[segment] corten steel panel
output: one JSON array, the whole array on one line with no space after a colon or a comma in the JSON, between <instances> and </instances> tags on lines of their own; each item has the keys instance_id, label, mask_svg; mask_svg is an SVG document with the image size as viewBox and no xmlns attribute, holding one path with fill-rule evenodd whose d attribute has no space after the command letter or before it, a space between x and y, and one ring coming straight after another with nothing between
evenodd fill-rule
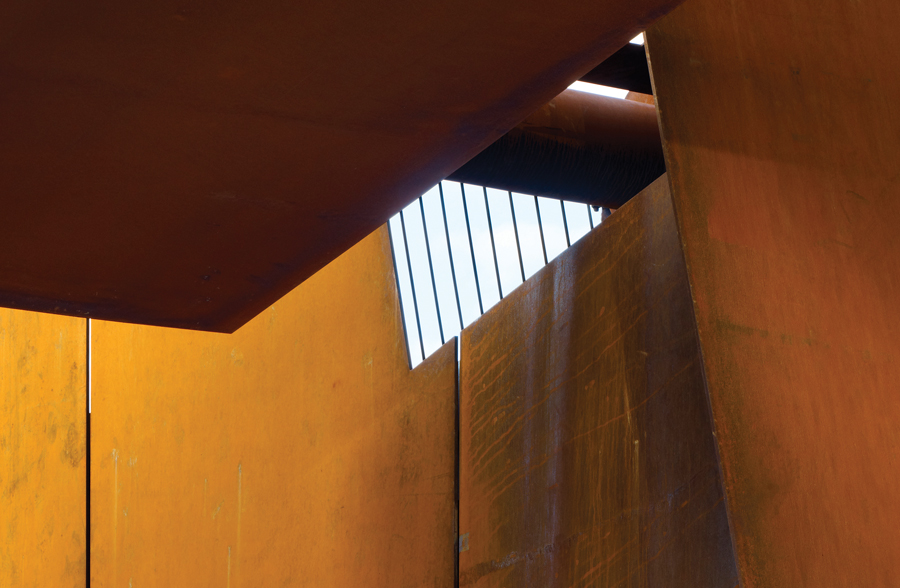
<instances>
[{"instance_id":1,"label":"corten steel panel","mask_svg":"<svg viewBox=\"0 0 900 588\"><path fill-rule=\"evenodd\" d=\"M232 336L99 322L93 327L92 502L92 579L95 586L321 586L452 586L455 570L455 421L457 366L454 340L409 372L387 235L383 227Z\"/></svg>"},{"instance_id":2,"label":"corten steel panel","mask_svg":"<svg viewBox=\"0 0 900 588\"><path fill-rule=\"evenodd\" d=\"M740 571L744 587L900 586L900 503L897 499L900 480L900 351L898 303L900 299L900 118L896 98L900 93L900 52L893 49L900 24L900 3L893 0L846 2L812 0L692 0L647 34L676 213L688 266Z\"/></svg>"},{"instance_id":3,"label":"corten steel panel","mask_svg":"<svg viewBox=\"0 0 900 588\"><path fill-rule=\"evenodd\" d=\"M0 586L7 588L43 587L81 587L85 585L86 547L86 460L85 443L86 405L86 320L2 309L0 313Z\"/></svg>"},{"instance_id":4,"label":"corten steel panel","mask_svg":"<svg viewBox=\"0 0 900 588\"><path fill-rule=\"evenodd\" d=\"M738 581L722 492L687 281L665 179L661 178L466 330L462 334L460 418L460 586L495 587L669 586L733 588Z\"/></svg>"},{"instance_id":5,"label":"corten steel panel","mask_svg":"<svg viewBox=\"0 0 900 588\"><path fill-rule=\"evenodd\" d=\"M450 0L445 2L324 0L302 2L165 0L121 3L5 0L0 11L0 305L106 319L227 332L233 331L387 220L392 215L567 87L682 0L578 0L560 3L543 0Z\"/></svg>"}]
</instances>

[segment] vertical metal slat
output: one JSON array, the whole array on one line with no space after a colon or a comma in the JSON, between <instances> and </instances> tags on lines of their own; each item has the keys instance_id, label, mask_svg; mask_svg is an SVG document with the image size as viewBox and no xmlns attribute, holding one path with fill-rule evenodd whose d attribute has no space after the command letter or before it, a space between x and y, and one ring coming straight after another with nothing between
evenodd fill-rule
<instances>
[{"instance_id":1,"label":"vertical metal slat","mask_svg":"<svg viewBox=\"0 0 900 588\"><path fill-rule=\"evenodd\" d=\"M517 222L512 194L512 192L508 191L510 205L512 217L519 262L522 280L524 284L525 279L524 264L517 226Z\"/></svg>"},{"instance_id":2,"label":"vertical metal slat","mask_svg":"<svg viewBox=\"0 0 900 588\"><path fill-rule=\"evenodd\" d=\"M441 342L442 346L446 342L444 336L441 313L437 294L437 290L432 258L424 210L423 197L419 197L420 212L423 225L423 230L425 238L426 249L433 290L432 289L435 305Z\"/></svg>"},{"instance_id":3,"label":"vertical metal slat","mask_svg":"<svg viewBox=\"0 0 900 588\"><path fill-rule=\"evenodd\" d=\"M476 288L479 305L480 314L483 315L484 311L478 276L471 230L467 206L466 196L463 183L460 183L461 192L469 243L474 275L475 277Z\"/></svg>"},{"instance_id":4,"label":"vertical metal slat","mask_svg":"<svg viewBox=\"0 0 900 588\"><path fill-rule=\"evenodd\" d=\"M421 352L423 360L426 358L423 338L417 302L417 297L414 282L414 278L411 265L411 259L409 253L408 241L403 210L401 210L400 213L401 225L407 261L414 307L416 322L417 326Z\"/></svg>"},{"instance_id":5,"label":"vertical metal slat","mask_svg":"<svg viewBox=\"0 0 900 588\"><path fill-rule=\"evenodd\" d=\"M496 249L492 227L491 215L488 201L487 188L483 187L485 205L489 231L495 268L497 285L501 301L504 297L500 280L499 268Z\"/></svg>"},{"instance_id":6,"label":"vertical metal slat","mask_svg":"<svg viewBox=\"0 0 900 588\"><path fill-rule=\"evenodd\" d=\"M461 306L457 281L453 259L451 242L450 241L448 223L442 185L440 181L438 185L444 225L449 257L451 272L459 319L460 331L465 327L461 310Z\"/></svg>"},{"instance_id":7,"label":"vertical metal slat","mask_svg":"<svg viewBox=\"0 0 900 588\"><path fill-rule=\"evenodd\" d=\"M548 263L548 259L543 230L540 210L537 198L537 196L533 196L534 200L539 230L541 240L541 244L543 253L544 263L546 266Z\"/></svg>"}]
</instances>

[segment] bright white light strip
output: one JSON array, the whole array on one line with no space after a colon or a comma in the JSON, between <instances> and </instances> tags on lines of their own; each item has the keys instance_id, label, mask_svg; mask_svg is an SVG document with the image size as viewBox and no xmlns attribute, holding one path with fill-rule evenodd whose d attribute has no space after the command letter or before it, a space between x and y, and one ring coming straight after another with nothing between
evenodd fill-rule
<instances>
[{"instance_id":1,"label":"bright white light strip","mask_svg":"<svg viewBox=\"0 0 900 588\"><path fill-rule=\"evenodd\" d=\"M604 96L622 99L628 94L627 90L620 89L581 81L576 81L567 88L570 90L581 91Z\"/></svg>"},{"instance_id":2,"label":"bright white light strip","mask_svg":"<svg viewBox=\"0 0 900 588\"><path fill-rule=\"evenodd\" d=\"M633 44L644 45L645 41L643 32L635 37L629 42Z\"/></svg>"}]
</instances>

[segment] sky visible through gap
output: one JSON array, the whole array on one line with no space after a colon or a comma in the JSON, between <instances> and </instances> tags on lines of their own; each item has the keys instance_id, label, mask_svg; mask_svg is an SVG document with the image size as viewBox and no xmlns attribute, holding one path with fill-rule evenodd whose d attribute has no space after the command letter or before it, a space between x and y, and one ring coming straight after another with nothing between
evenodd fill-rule
<instances>
[{"instance_id":1,"label":"sky visible through gap","mask_svg":"<svg viewBox=\"0 0 900 588\"><path fill-rule=\"evenodd\" d=\"M434 187L404 209L390 220L389 224L392 240L411 367L415 367L441 346L441 334L446 342L496 304L518 286L530 277L545 265L535 203L539 207L547 258L550 262L568 247L560 201L453 182L444 180L441 184L446 212L446 229L438 185ZM601 213L583 204L565 202L569 241L573 244L601 222ZM578 81L568 88L621 99L627 95L627 91ZM497 259L495 264L484 194L489 208ZM464 189L472 242L470 246L462 195ZM450 264L451 253L457 286L455 290ZM514 209L518 233L518 248L512 214ZM631 43L644 44L642 34L633 39ZM433 267L434 287L429 262L428 247ZM421 327L421 343L416 316L416 309ZM412 282L415 286L415 301L412 292ZM402 237L405 223L406 240Z\"/></svg>"}]
</instances>

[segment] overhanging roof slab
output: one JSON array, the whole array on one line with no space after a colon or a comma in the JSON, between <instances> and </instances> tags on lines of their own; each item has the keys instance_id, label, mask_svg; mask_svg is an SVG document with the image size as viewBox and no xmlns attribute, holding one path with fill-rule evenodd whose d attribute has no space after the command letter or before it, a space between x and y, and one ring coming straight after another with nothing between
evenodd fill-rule
<instances>
[{"instance_id":1,"label":"overhanging roof slab","mask_svg":"<svg viewBox=\"0 0 900 588\"><path fill-rule=\"evenodd\" d=\"M0 305L112 320L225 332L233 331L377 227L407 203L483 149L674 6L681 0L547 2L454 0L440 3L323 1L315 2L82 2L12 0L0 5Z\"/></svg>"}]
</instances>

